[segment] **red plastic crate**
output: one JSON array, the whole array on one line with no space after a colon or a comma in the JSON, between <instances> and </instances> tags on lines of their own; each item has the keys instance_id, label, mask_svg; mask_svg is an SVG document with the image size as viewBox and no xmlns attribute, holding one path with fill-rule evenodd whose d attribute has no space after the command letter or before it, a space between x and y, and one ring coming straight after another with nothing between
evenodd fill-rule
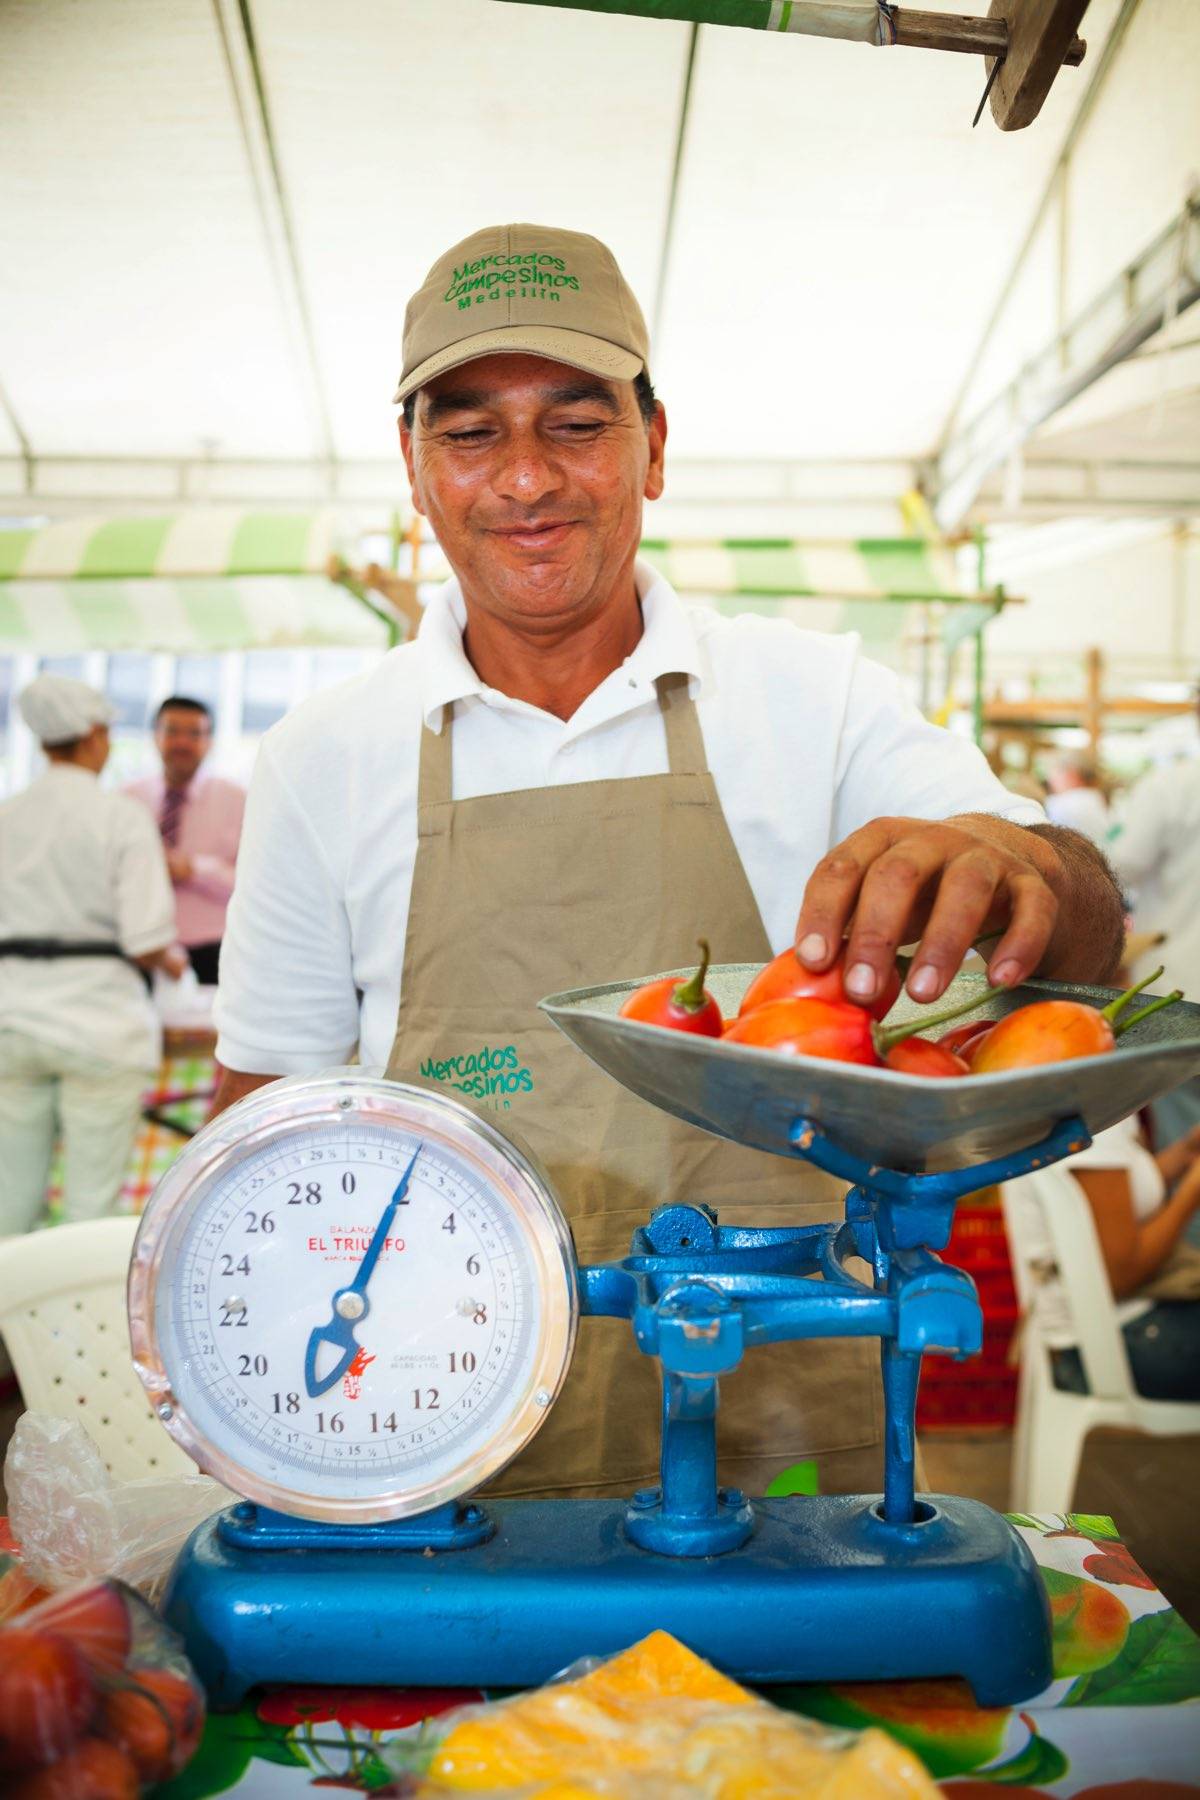
<instances>
[{"instance_id":1,"label":"red plastic crate","mask_svg":"<svg viewBox=\"0 0 1200 1800\"><path fill-rule=\"evenodd\" d=\"M1017 1371L1008 1364L1010 1343L1018 1321L1018 1308L1002 1214L997 1203L985 1200L959 1204L949 1242L942 1254L944 1260L970 1274L978 1291L985 1324L981 1353L961 1361L934 1355L924 1358L917 1407L918 1428L1011 1428L1015 1414Z\"/></svg>"},{"instance_id":2,"label":"red plastic crate","mask_svg":"<svg viewBox=\"0 0 1200 1800\"><path fill-rule=\"evenodd\" d=\"M956 1384L927 1384L923 1377L919 1395L917 1414L918 1428L922 1430L977 1428L1010 1428L1014 1417L1016 1397L1016 1371L1008 1375L996 1375Z\"/></svg>"}]
</instances>

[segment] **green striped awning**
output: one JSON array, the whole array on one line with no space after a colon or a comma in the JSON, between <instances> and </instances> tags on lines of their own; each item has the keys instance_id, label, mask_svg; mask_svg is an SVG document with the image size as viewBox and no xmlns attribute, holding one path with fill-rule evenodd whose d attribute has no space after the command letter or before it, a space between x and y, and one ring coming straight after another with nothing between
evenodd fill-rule
<instances>
[{"instance_id":1,"label":"green striped awning","mask_svg":"<svg viewBox=\"0 0 1200 1800\"><path fill-rule=\"evenodd\" d=\"M68 654L90 650L145 650L184 653L309 646L387 648L390 640L386 621L344 589L319 575L168 578L0 581L0 653Z\"/></svg>"},{"instance_id":2,"label":"green striped awning","mask_svg":"<svg viewBox=\"0 0 1200 1800\"><path fill-rule=\"evenodd\" d=\"M0 531L0 579L42 580L125 579L143 577L245 576L322 573L336 548L336 515L328 510L308 512L250 512L228 507L209 507L151 517L85 516L58 521L36 529Z\"/></svg>"},{"instance_id":3,"label":"green striped awning","mask_svg":"<svg viewBox=\"0 0 1200 1800\"><path fill-rule=\"evenodd\" d=\"M795 622L826 631L856 631L869 651L885 660L902 638L906 623L906 602L957 601L963 599L952 552L918 537L850 540L728 540L711 542L643 540L641 551L679 592L711 596L722 611L733 614L753 611L794 618ZM826 603L814 610L813 601Z\"/></svg>"},{"instance_id":4,"label":"green striped awning","mask_svg":"<svg viewBox=\"0 0 1200 1800\"><path fill-rule=\"evenodd\" d=\"M679 591L754 597L859 599L885 601L952 599L961 594L952 552L917 538L843 540L727 540L710 542L643 539L642 552Z\"/></svg>"},{"instance_id":5,"label":"green striped awning","mask_svg":"<svg viewBox=\"0 0 1200 1800\"><path fill-rule=\"evenodd\" d=\"M91 650L145 649L177 653L310 646L387 647L389 634L386 621L325 574L339 539L334 512L250 512L230 507L209 507L151 517L81 517L58 521L38 529L0 531L0 652L62 654Z\"/></svg>"}]
</instances>

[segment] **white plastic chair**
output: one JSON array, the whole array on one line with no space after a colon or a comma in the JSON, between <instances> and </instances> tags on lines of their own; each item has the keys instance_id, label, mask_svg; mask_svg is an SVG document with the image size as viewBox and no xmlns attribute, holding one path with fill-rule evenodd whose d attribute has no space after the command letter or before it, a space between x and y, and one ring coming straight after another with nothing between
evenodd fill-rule
<instances>
[{"instance_id":1,"label":"white plastic chair","mask_svg":"<svg viewBox=\"0 0 1200 1800\"><path fill-rule=\"evenodd\" d=\"M1001 1192L1017 1292L1024 1321L1011 1488L1011 1509L1027 1513L1070 1511L1085 1439L1096 1426L1122 1425L1157 1437L1200 1433L1200 1403L1150 1400L1137 1393L1092 1213L1084 1189L1066 1169L1052 1166L1005 1185ZM1068 1302L1078 1349L1091 1392L1082 1395L1055 1387L1050 1351L1036 1323L1036 1286L1021 1243L1020 1204L1022 1197L1036 1201L1043 1214Z\"/></svg>"},{"instance_id":2,"label":"white plastic chair","mask_svg":"<svg viewBox=\"0 0 1200 1800\"><path fill-rule=\"evenodd\" d=\"M196 1473L196 1468L155 1417L132 1364L126 1310L126 1276L138 1220L132 1217L110 1217L60 1226L0 1241L0 1328L28 1409L65 1419L78 1418L94 1440L110 1473L118 1480Z\"/></svg>"}]
</instances>

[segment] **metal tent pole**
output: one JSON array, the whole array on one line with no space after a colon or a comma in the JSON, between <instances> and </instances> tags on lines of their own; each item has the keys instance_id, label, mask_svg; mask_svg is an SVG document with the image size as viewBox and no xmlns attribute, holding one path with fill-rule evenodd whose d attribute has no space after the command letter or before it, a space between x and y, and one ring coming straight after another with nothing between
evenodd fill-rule
<instances>
[{"instance_id":1,"label":"metal tent pole","mask_svg":"<svg viewBox=\"0 0 1200 1800\"><path fill-rule=\"evenodd\" d=\"M934 12L900 5L880 6L876 0L529 0L527 3L603 13L859 41L876 46L900 45L1004 59L1009 49L1009 28L1005 18ZM1078 36L1071 38L1062 60L1073 67L1083 61L1087 46Z\"/></svg>"}]
</instances>

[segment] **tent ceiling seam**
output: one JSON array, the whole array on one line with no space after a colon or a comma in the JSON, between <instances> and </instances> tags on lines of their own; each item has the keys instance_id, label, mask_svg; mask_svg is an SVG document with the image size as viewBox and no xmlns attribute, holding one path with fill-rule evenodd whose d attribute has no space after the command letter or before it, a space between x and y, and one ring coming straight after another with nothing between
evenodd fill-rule
<instances>
[{"instance_id":1,"label":"tent ceiling seam","mask_svg":"<svg viewBox=\"0 0 1200 1800\"><path fill-rule=\"evenodd\" d=\"M15 412L4 384L0 380L0 409L17 441L20 455L24 468L26 489L31 492L34 484L34 473L35 455L32 445Z\"/></svg>"},{"instance_id":2,"label":"tent ceiling seam","mask_svg":"<svg viewBox=\"0 0 1200 1800\"><path fill-rule=\"evenodd\" d=\"M694 23L690 29L682 91L679 109L667 206L665 214L656 282L652 324L652 347L656 367L660 362L664 304L670 270L678 202L700 27Z\"/></svg>"},{"instance_id":3,"label":"tent ceiling seam","mask_svg":"<svg viewBox=\"0 0 1200 1800\"><path fill-rule=\"evenodd\" d=\"M249 0L236 0L242 47L248 64L256 120L252 124L223 8L231 0L211 0L248 161L255 198L269 256L279 283L286 311L294 316L307 369L311 398L332 489L338 459L313 326L301 270L295 231L272 125ZM270 190L266 193L259 167L260 160L266 163ZM255 138L261 139L257 156ZM272 209L275 214L275 230L272 226Z\"/></svg>"}]
</instances>

